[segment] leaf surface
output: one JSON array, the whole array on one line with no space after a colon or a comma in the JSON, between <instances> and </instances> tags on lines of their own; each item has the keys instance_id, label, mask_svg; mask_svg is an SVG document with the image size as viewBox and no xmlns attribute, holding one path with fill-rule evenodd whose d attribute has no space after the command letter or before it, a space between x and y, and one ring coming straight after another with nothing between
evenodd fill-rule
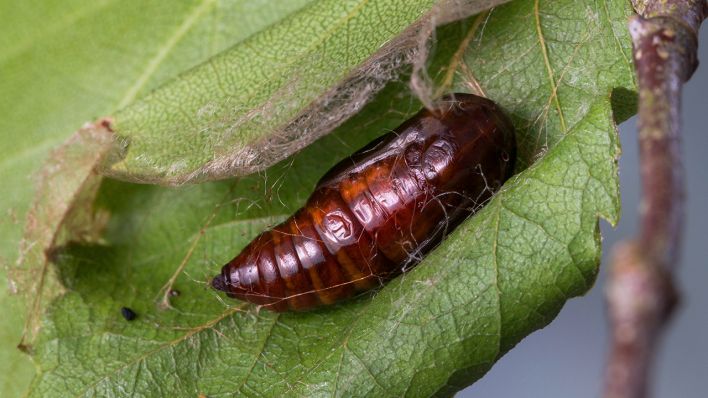
<instances>
[{"instance_id":1,"label":"leaf surface","mask_svg":"<svg viewBox=\"0 0 708 398\"><path fill-rule=\"evenodd\" d=\"M22 305L18 297L8 293L6 286L16 289L16 284L7 282L7 269L15 266L26 214L29 210L39 169L51 148L58 145L86 122L110 113L186 70L308 5L311 1L301 0L201 1L159 2L99 0L95 1L69 0L58 2L1 0L0 5L0 105L0 178L7 187L0 196L0 267L0 304L4 310L5 320L0 331L0 373L7 376L0 386L0 397L20 396L34 372L26 356L17 349L23 328ZM243 23L232 22L247 16Z\"/></svg>"},{"instance_id":2,"label":"leaf surface","mask_svg":"<svg viewBox=\"0 0 708 398\"><path fill-rule=\"evenodd\" d=\"M414 56L421 33L426 33L437 20L449 18L447 14L467 15L506 1L500 0L447 1L447 7L437 8L435 0L319 0L234 45L117 112L113 128L120 139L121 160L109 165L106 172L111 175L132 181L171 184L241 175L263 170L327 133L356 112L397 73L400 68Z\"/></svg>"},{"instance_id":3,"label":"leaf surface","mask_svg":"<svg viewBox=\"0 0 708 398\"><path fill-rule=\"evenodd\" d=\"M510 113L518 129L521 161L519 172L490 204L456 230L416 268L376 292L337 306L303 314L273 314L223 299L208 288L207 281L255 235L292 213L305 199L324 170L387 129L393 128L421 107L407 92L405 82L391 82L369 105L333 133L258 175L173 189L104 180L95 204L97 210L112 215L99 243L70 245L57 253L59 280L68 290L48 308L44 328L34 351L39 373L31 386L30 396L158 396L223 395L233 393L256 396L336 396L369 395L384 396L450 394L482 376L496 360L527 335L550 322L567 299L583 293L592 286L600 259L598 215L616 223L619 210L616 159L619 154L610 97L614 89L634 90L625 21L631 11L627 2L577 1L540 2L516 1L483 15L439 28L430 72L455 90L482 90ZM182 263L185 267L175 282L180 295L171 299L174 310L157 310L160 290ZM119 315L122 305L135 309L139 318L129 323Z\"/></svg>"}]
</instances>

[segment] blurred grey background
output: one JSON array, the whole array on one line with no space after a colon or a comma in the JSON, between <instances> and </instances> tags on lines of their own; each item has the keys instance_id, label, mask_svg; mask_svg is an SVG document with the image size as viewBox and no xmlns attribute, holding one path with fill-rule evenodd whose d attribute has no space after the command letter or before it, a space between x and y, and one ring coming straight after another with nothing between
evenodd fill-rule
<instances>
[{"instance_id":1,"label":"blurred grey background","mask_svg":"<svg viewBox=\"0 0 708 398\"><path fill-rule=\"evenodd\" d=\"M481 397L564 397L585 398L601 396L608 335L603 294L611 249L618 241L633 236L638 230L638 206L640 195L638 150L636 140L636 116L619 127L623 153L619 164L622 201L622 217L615 230L602 220L601 225L603 237L603 261L597 283L587 296L570 300L565 306L556 320L544 329L529 336L497 363L484 378L458 394L458 398ZM683 292L682 303L664 337L663 345L658 355L653 388L655 398L679 398L708 397L708 211L702 206L708 206L708 57L708 28L705 23L700 33L699 59L703 62L685 87L683 95L683 146L687 185L686 222L681 266L678 281Z\"/></svg>"}]
</instances>

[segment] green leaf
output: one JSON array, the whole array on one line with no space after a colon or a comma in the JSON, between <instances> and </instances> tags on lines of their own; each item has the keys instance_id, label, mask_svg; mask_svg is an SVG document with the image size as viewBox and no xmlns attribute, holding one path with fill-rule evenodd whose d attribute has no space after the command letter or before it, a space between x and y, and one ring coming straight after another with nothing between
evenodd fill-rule
<instances>
[{"instance_id":1,"label":"green leaf","mask_svg":"<svg viewBox=\"0 0 708 398\"><path fill-rule=\"evenodd\" d=\"M7 377L0 388L0 396L17 396L28 384L34 370L26 356L16 349L22 331L21 302L6 293L7 277L5 270L16 263L25 215L32 201L34 181L33 176L52 147L57 145L85 122L114 111L121 104L162 84L169 79L297 11L311 2L304 0L273 1L259 0L219 2L187 1L146 2L139 0L120 1L102 0L87 2L83 0L28 2L1 0L0 5L0 154L0 177L6 188L0 196L0 209L4 213L0 220L0 301L5 317L0 333L0 372ZM246 13L249 18L241 23L232 23Z\"/></svg>"},{"instance_id":2,"label":"green leaf","mask_svg":"<svg viewBox=\"0 0 708 398\"><path fill-rule=\"evenodd\" d=\"M260 171L300 149L331 130L360 109L396 72L407 58L412 57L420 30L428 27L439 14L434 7L437 0L319 0L250 37L176 78L115 114L113 127L120 141L123 158L108 166L106 173L132 181L174 184L186 181L222 178ZM448 7L462 7L467 12L505 1L476 0L460 6L448 1Z\"/></svg>"},{"instance_id":3,"label":"green leaf","mask_svg":"<svg viewBox=\"0 0 708 398\"><path fill-rule=\"evenodd\" d=\"M56 252L58 278L68 292L52 302L34 350L38 373L29 392L29 396L149 396L241 393L245 395L414 395L449 394L477 379L522 338L551 321L568 298L584 293L593 284L599 261L598 215L616 223L619 209L616 162L618 150L610 97L614 89L634 90L625 22L631 10L626 2L560 0L540 3L516 1L486 14L439 28L430 74L459 89L479 88L507 109L518 128L521 157L519 172L485 209L458 228L416 268L372 294L336 306L302 314L273 314L224 299L209 288L206 281L256 234L285 217L303 203L322 171L387 129L393 128L421 107L408 93L405 80L392 82L367 106L334 132L260 174L233 180L170 189L105 180L99 191L94 211L111 214L100 242L69 244ZM55 96L25 93L13 86L20 99L38 101L40 114L60 127L53 137L64 135L87 117L83 104L98 109L97 114L108 114L143 75L125 73L113 78L124 83L112 100L91 101L86 93L76 98L58 89ZM161 288L184 263L174 286L181 292L168 311L157 309ZM121 21L146 20L157 15L116 7L101 24L117 24ZM100 83L100 60L76 80ZM129 323L119 315L122 305L135 309L139 318ZM11 127L25 132L21 119L7 111ZM167 17L179 27L192 13ZM17 63L18 80L32 81ZM61 104L68 115L54 113L51 103ZM68 83L45 76L56 85ZM31 139L22 147L32 152ZM13 102L14 112L25 111ZM52 124L43 125L45 137ZM135 29L153 29L136 23ZM165 81L176 74L165 72Z\"/></svg>"}]
</instances>

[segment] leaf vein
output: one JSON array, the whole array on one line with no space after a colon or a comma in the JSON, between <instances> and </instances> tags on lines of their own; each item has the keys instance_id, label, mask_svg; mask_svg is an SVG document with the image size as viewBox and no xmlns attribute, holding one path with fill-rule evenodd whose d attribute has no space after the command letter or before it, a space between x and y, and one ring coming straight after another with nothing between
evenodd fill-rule
<instances>
[{"instance_id":1,"label":"leaf vein","mask_svg":"<svg viewBox=\"0 0 708 398\"><path fill-rule=\"evenodd\" d=\"M150 77L156 72L158 67L162 64L170 53L192 27L207 10L216 3L215 0L203 0L201 4L194 9L168 39L146 66L146 68L136 81L134 85L129 88L125 95L119 103L118 108L123 108L133 101L139 92L147 83Z\"/></svg>"},{"instance_id":2,"label":"leaf vein","mask_svg":"<svg viewBox=\"0 0 708 398\"><path fill-rule=\"evenodd\" d=\"M243 306L241 305L232 307L225 311L216 318L203 324L193 328L183 335L164 344L137 357L132 360L127 362L110 373L117 374L128 368L145 360L151 356L182 342L196 334L204 330L213 328L216 324L237 312L242 310ZM76 395L76 397L86 396L88 392L97 386L102 382L107 380L113 376L111 374L107 374L95 381L95 382L87 386Z\"/></svg>"},{"instance_id":3,"label":"leaf vein","mask_svg":"<svg viewBox=\"0 0 708 398\"><path fill-rule=\"evenodd\" d=\"M237 388L236 392L242 393L242 389L246 384L252 373L255 366L259 361L259 358L263 353L272 335L273 330L277 324L281 314L277 313L272 319L273 321L270 326L267 332L265 333L263 341L260 348L259 347L258 353L253 356L253 360L251 365L246 373L243 378L243 380L239 387Z\"/></svg>"},{"instance_id":4,"label":"leaf vein","mask_svg":"<svg viewBox=\"0 0 708 398\"><path fill-rule=\"evenodd\" d=\"M541 0L535 0L534 5L534 9L535 25L544 62L551 88L551 97L553 99L558 112L560 123L564 133L568 131L562 109L557 93L557 86L555 81L553 69L550 62L548 51L542 28L540 17L539 2Z\"/></svg>"}]
</instances>

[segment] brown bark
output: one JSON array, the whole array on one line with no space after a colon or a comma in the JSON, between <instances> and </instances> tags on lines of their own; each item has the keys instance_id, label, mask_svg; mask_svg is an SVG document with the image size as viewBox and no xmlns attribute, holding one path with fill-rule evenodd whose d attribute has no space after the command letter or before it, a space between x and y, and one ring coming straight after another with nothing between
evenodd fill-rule
<instances>
[{"instance_id":1,"label":"brown bark","mask_svg":"<svg viewBox=\"0 0 708 398\"><path fill-rule=\"evenodd\" d=\"M640 168L643 190L642 202L640 206L640 233L636 239L618 244L615 250L606 293L611 327L611 344L606 375L605 398L639 398L648 396L652 364L661 335L675 307L678 295L672 279L679 262L679 252L683 220L684 186L680 147L680 112L682 87L697 67L697 34L701 23L708 13L708 2L704 0L635 0L634 5L639 14L630 20L629 26L634 48L633 53L639 88L639 127Z\"/></svg>"}]
</instances>

